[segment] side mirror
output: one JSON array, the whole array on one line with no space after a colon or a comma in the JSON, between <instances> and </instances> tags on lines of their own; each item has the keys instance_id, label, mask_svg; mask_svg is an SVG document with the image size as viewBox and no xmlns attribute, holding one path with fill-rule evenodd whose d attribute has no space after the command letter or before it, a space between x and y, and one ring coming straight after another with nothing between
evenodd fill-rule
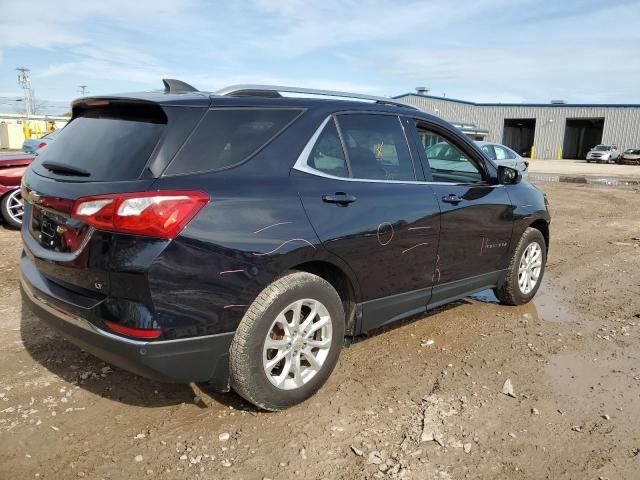
<instances>
[{"instance_id":1,"label":"side mirror","mask_svg":"<svg viewBox=\"0 0 640 480\"><path fill-rule=\"evenodd\" d=\"M500 184L510 185L519 183L522 179L521 172L517 169L502 165L498 167L497 172L498 176L498 180Z\"/></svg>"}]
</instances>

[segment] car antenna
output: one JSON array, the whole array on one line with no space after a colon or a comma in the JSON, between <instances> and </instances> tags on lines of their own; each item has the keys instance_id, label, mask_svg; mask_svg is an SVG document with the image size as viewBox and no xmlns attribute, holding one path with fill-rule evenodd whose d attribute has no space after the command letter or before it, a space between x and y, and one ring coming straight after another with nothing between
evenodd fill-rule
<instances>
[{"instance_id":1,"label":"car antenna","mask_svg":"<svg viewBox=\"0 0 640 480\"><path fill-rule=\"evenodd\" d=\"M189 84L180 80L174 79L162 79L164 86L164 93L176 93L199 92L196 88Z\"/></svg>"}]
</instances>

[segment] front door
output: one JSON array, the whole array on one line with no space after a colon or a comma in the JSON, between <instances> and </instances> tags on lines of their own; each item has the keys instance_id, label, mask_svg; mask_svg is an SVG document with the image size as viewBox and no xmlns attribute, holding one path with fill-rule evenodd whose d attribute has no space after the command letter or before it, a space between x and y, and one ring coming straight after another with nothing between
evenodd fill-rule
<instances>
[{"instance_id":1,"label":"front door","mask_svg":"<svg viewBox=\"0 0 640 480\"><path fill-rule=\"evenodd\" d=\"M392 114L341 114L328 120L303 165L297 165L292 175L309 218L324 246L350 266L358 280L362 298L363 320L357 333L362 333L399 318L426 310L434 274L440 224L438 203L430 186L416 179L416 171L400 119ZM423 175L417 163L418 174Z\"/></svg>"},{"instance_id":2,"label":"front door","mask_svg":"<svg viewBox=\"0 0 640 480\"><path fill-rule=\"evenodd\" d=\"M461 139L427 124L417 122L418 143L423 147L421 151L424 170L439 202L441 211L441 230L437 262L437 285L433 290L431 303L435 305L443 303L466 292L487 288L495 285L506 265L512 228L512 205L505 187L490 181L484 159Z\"/></svg>"}]
</instances>

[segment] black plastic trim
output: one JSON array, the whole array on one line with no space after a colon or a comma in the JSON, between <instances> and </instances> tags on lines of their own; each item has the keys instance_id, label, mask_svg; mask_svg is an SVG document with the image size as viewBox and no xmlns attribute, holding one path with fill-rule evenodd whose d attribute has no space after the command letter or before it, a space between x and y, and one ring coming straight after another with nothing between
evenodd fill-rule
<instances>
[{"instance_id":1,"label":"black plastic trim","mask_svg":"<svg viewBox=\"0 0 640 480\"><path fill-rule=\"evenodd\" d=\"M465 297L471 294L490 288L497 286L505 273L505 269L483 274L434 286L432 290L431 300L427 309L433 309L443 305Z\"/></svg>"},{"instance_id":2,"label":"black plastic trim","mask_svg":"<svg viewBox=\"0 0 640 480\"><path fill-rule=\"evenodd\" d=\"M21 281L21 288L23 303L42 320L74 344L107 362L141 376L157 381L173 383L208 382L219 391L229 391L229 351L235 332L231 332L184 339L163 341L140 341L126 338L101 330L78 313L67 312L56 305L55 300L35 287L23 269Z\"/></svg>"}]
</instances>

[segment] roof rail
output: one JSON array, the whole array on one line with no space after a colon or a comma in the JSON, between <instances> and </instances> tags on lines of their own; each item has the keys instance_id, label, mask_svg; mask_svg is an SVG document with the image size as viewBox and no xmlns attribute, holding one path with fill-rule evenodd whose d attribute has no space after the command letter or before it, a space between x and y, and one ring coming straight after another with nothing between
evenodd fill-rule
<instances>
[{"instance_id":1,"label":"roof rail","mask_svg":"<svg viewBox=\"0 0 640 480\"><path fill-rule=\"evenodd\" d=\"M362 94L337 91L314 89L309 88L268 85L239 84L230 86L213 93L216 95L227 96L254 96L276 98L283 96L279 92L309 95L327 96L370 101L380 104L386 104L419 110L416 107L388 98Z\"/></svg>"},{"instance_id":2,"label":"roof rail","mask_svg":"<svg viewBox=\"0 0 640 480\"><path fill-rule=\"evenodd\" d=\"M164 93L180 93L197 92L198 90L194 87L180 80L172 79L162 79L164 86Z\"/></svg>"}]
</instances>

